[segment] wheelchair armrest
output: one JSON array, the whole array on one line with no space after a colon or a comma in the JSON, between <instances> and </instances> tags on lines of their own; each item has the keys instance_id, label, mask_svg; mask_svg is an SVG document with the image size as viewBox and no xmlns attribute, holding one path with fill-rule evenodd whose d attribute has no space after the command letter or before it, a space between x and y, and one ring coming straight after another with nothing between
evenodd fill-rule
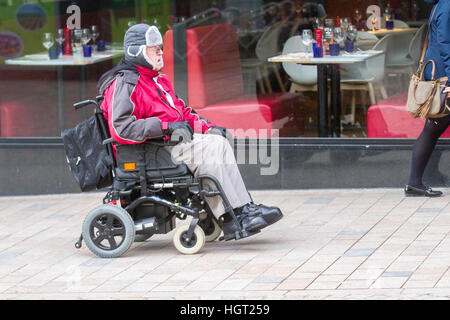
<instances>
[{"instance_id":1,"label":"wheelchair armrest","mask_svg":"<svg viewBox=\"0 0 450 320\"><path fill-rule=\"evenodd\" d=\"M110 138L103 140L102 144L104 145L111 144L109 143L113 144L117 144L117 143L113 138Z\"/></svg>"},{"instance_id":2,"label":"wheelchair armrest","mask_svg":"<svg viewBox=\"0 0 450 320\"><path fill-rule=\"evenodd\" d=\"M143 143L146 144L157 146L164 146L162 147L169 146L174 146L178 144L180 142L170 142L170 140L165 141L164 139L157 139L153 140L147 140Z\"/></svg>"}]
</instances>

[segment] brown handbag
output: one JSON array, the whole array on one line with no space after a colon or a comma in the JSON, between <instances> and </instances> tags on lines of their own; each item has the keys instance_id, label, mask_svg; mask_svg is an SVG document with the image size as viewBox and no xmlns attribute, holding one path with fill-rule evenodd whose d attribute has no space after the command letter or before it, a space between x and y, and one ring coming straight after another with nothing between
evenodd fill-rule
<instances>
[{"instance_id":1,"label":"brown handbag","mask_svg":"<svg viewBox=\"0 0 450 320\"><path fill-rule=\"evenodd\" d=\"M435 74L436 66L434 60L429 60L424 63L424 59L429 42L429 28L427 34L418 69L416 73L412 75L409 86L408 93L408 97L406 107L409 112L416 118L422 118L427 117L434 118L438 118L446 116L450 114L450 109L447 103L447 94L443 93L449 77L443 77L435 80ZM430 82L423 79L423 75L425 68L430 62L432 65L432 73ZM437 6L436 5L430 20L431 21Z\"/></svg>"}]
</instances>

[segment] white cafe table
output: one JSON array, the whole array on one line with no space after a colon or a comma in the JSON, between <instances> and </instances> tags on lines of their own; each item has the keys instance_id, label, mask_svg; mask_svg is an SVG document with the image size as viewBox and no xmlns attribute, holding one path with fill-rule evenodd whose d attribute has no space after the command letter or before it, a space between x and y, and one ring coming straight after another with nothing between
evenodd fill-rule
<instances>
[{"instance_id":1,"label":"white cafe table","mask_svg":"<svg viewBox=\"0 0 450 320\"><path fill-rule=\"evenodd\" d=\"M422 20L416 21L406 21L406 22L409 26L410 27L415 27L420 28L423 24L427 24L428 22L427 18Z\"/></svg>"},{"instance_id":2,"label":"white cafe table","mask_svg":"<svg viewBox=\"0 0 450 320\"><path fill-rule=\"evenodd\" d=\"M377 36L378 37L382 37L389 34L395 34L410 33L414 32L418 30L418 28L413 28L409 27L411 28L395 28L390 30L386 29L371 30L367 32Z\"/></svg>"},{"instance_id":3,"label":"white cafe table","mask_svg":"<svg viewBox=\"0 0 450 320\"><path fill-rule=\"evenodd\" d=\"M341 108L340 89L340 74L339 65L344 64L350 64L364 61L379 55L383 54L383 51L375 50L370 50L366 51L357 51L351 54L341 51L340 56L335 56L325 55L321 58L316 58L304 55L306 53L292 53L271 57L267 60L270 62L293 63L308 65L317 65L318 79L317 77L318 87L318 117L319 137L328 137L329 133L328 122L328 91L327 80L329 76L331 80L331 131L331 136L336 137L340 137L340 112Z\"/></svg>"},{"instance_id":4,"label":"white cafe table","mask_svg":"<svg viewBox=\"0 0 450 320\"><path fill-rule=\"evenodd\" d=\"M58 103L57 102L59 130L65 129L64 118L64 96L63 73L63 66L73 66L80 67L80 81L81 79L80 93L81 99L85 99L88 91L87 86L87 66L104 61L119 57L123 55L123 50L114 49L98 52L93 52L92 57L84 57L80 55L60 55L58 59L49 59L47 53L43 53L31 54L20 57L5 60L5 64L17 66L42 67L56 67L57 79Z\"/></svg>"},{"instance_id":5,"label":"white cafe table","mask_svg":"<svg viewBox=\"0 0 450 320\"><path fill-rule=\"evenodd\" d=\"M4 63L11 65L34 66L83 66L93 64L115 58L123 55L123 50L106 50L108 51L94 52L91 57L87 57L70 55L60 55L58 59L49 59L47 53L43 53L31 54L16 58L12 59L7 59Z\"/></svg>"}]
</instances>

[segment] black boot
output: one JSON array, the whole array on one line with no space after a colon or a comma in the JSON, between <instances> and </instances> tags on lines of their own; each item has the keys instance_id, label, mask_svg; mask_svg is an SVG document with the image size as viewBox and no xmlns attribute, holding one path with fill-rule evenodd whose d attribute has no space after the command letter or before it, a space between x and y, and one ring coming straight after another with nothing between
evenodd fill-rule
<instances>
[{"instance_id":1,"label":"black boot","mask_svg":"<svg viewBox=\"0 0 450 320\"><path fill-rule=\"evenodd\" d=\"M257 215L249 216L243 213L239 210L235 210L236 220L232 218L230 214L226 213L223 219L222 229L224 236L224 240L230 240L234 239L236 240L258 233L260 229L261 229L267 226L267 223L261 216ZM244 234L241 234L241 227L244 232Z\"/></svg>"},{"instance_id":2,"label":"black boot","mask_svg":"<svg viewBox=\"0 0 450 320\"><path fill-rule=\"evenodd\" d=\"M242 213L247 215L250 216L255 216L253 215L264 217L262 218L266 221L267 225L270 225L282 219L283 215L280 209L276 207L272 207L261 205L257 205L253 203L245 205L242 209Z\"/></svg>"}]
</instances>

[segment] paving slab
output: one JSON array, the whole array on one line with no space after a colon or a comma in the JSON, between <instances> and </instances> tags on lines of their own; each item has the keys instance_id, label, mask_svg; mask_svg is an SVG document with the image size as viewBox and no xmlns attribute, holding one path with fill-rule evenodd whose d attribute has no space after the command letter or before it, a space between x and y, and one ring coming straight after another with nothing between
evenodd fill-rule
<instances>
[{"instance_id":1,"label":"paving slab","mask_svg":"<svg viewBox=\"0 0 450 320\"><path fill-rule=\"evenodd\" d=\"M450 299L450 189L443 189L444 196L435 199L405 197L402 189L373 189L267 190L250 192L255 202L280 207L284 214L283 219L254 236L237 241L207 243L202 251L195 255L181 255L172 244L173 231L163 235L155 235L143 243L135 243L121 258L105 259L97 257L83 244L82 249L75 249L74 244L80 234L83 221L89 210L100 204L104 194L99 192L55 195L0 197L0 282L0 299L180 299L184 300L221 299L241 300L252 299L335 299Z\"/></svg>"}]
</instances>

